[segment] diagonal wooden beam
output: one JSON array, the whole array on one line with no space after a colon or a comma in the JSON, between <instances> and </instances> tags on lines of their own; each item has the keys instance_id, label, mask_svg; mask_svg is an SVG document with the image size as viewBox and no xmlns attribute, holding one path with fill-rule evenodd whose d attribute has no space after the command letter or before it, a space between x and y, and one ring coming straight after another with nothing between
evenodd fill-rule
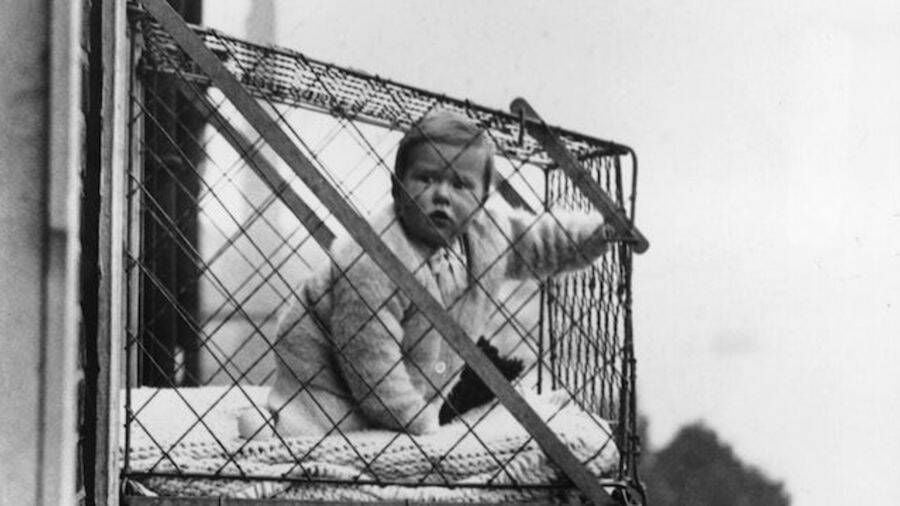
<instances>
[{"instance_id":1,"label":"diagonal wooden beam","mask_svg":"<svg viewBox=\"0 0 900 506\"><path fill-rule=\"evenodd\" d=\"M600 185L596 182L571 153L556 133L546 124L524 98L515 98L510 107L513 114L523 117L526 129L531 136L536 139L548 154L572 181L575 185L605 217L608 222L615 228L617 235L630 244L635 253L644 253L649 247L649 242L628 218L624 211L609 197Z\"/></svg>"},{"instance_id":2,"label":"diagonal wooden beam","mask_svg":"<svg viewBox=\"0 0 900 506\"><path fill-rule=\"evenodd\" d=\"M215 107L209 103L209 99L190 87L185 81L174 78L174 85L193 108L199 113L209 118L211 124L229 143L236 152L247 154L250 168L271 187L279 188L277 194L282 201L313 235L321 233L323 242L330 244L334 239L334 234L318 216L289 185L265 156L257 149L246 135L228 122ZM498 177L497 190L501 197L513 207L523 209L534 215L533 210L524 199L511 185L508 180Z\"/></svg>"},{"instance_id":3,"label":"diagonal wooden beam","mask_svg":"<svg viewBox=\"0 0 900 506\"><path fill-rule=\"evenodd\" d=\"M458 324L417 280L385 244L367 222L353 210L340 194L304 155L284 131L244 88L165 0L140 0L144 6L229 100L270 146L317 196L378 265L417 306L462 359L470 366L513 416L529 433L549 457L594 504L601 505L614 505L614 501L606 492L598 479L587 470L532 408L528 405Z\"/></svg>"},{"instance_id":4,"label":"diagonal wooden beam","mask_svg":"<svg viewBox=\"0 0 900 506\"><path fill-rule=\"evenodd\" d=\"M259 150L254 148L253 144L247 136L228 122L215 107L209 104L207 97L199 95L198 91L191 89L184 81L174 78L175 86L190 105L198 112L208 118L210 122L232 147L235 151L248 159L248 164L255 174L271 188L275 194L298 219L319 244L324 248L329 248L335 237L334 233L305 201L291 188L289 183Z\"/></svg>"}]
</instances>

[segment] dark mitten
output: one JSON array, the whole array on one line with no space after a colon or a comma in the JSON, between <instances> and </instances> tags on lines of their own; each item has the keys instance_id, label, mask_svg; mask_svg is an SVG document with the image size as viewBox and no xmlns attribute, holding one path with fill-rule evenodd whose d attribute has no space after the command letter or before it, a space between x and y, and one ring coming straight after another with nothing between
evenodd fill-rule
<instances>
[{"instance_id":1,"label":"dark mitten","mask_svg":"<svg viewBox=\"0 0 900 506\"><path fill-rule=\"evenodd\" d=\"M458 415L487 403L495 397L493 393L467 364L461 373L459 378L439 411L439 424L443 425L449 422ZM508 380L513 380L523 371L524 365L522 361L514 358L500 358L498 349L487 342L483 336L477 342L478 346L504 376Z\"/></svg>"}]
</instances>

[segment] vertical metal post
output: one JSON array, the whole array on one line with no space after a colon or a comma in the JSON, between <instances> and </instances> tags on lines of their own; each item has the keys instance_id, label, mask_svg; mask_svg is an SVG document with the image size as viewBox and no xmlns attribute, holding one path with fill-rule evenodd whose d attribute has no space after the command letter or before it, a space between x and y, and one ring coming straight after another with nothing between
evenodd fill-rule
<instances>
[{"instance_id":1,"label":"vertical metal post","mask_svg":"<svg viewBox=\"0 0 900 506\"><path fill-rule=\"evenodd\" d=\"M550 278L546 278L544 282L545 289L543 294L546 305L547 345L550 355L548 373L550 377L550 385L549 387L551 391L557 389L558 379L556 353L555 326L556 324L554 308L556 304L555 298L556 282ZM544 212L548 212L551 210L550 199L554 194L551 188L553 178L551 168L546 168L545 175Z\"/></svg>"},{"instance_id":2,"label":"vertical metal post","mask_svg":"<svg viewBox=\"0 0 900 506\"><path fill-rule=\"evenodd\" d=\"M135 340L139 335L140 329L143 291L141 287L142 273L136 260L140 254L143 234L143 223L142 192L138 190L143 184L143 122L135 119L141 117L141 105L134 97L143 97L142 85L137 69L143 51L144 41L141 30L134 30L134 26L129 24L129 95L129 99L128 152L126 183L126 226L127 235L125 275L127 276L125 292L125 308L126 312L124 354L124 387L123 392L125 396L123 422L125 426L122 461L122 473L128 472L131 445L132 409L131 389L138 384L138 347Z\"/></svg>"}]
</instances>

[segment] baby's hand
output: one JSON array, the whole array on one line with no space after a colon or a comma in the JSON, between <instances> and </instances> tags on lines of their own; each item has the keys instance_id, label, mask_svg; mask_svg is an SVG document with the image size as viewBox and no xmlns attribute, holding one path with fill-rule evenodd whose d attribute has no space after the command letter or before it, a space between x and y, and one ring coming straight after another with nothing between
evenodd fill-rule
<instances>
[{"instance_id":1,"label":"baby's hand","mask_svg":"<svg viewBox=\"0 0 900 506\"><path fill-rule=\"evenodd\" d=\"M616 234L616 230L610 223L604 223L599 226L595 234L602 238L603 240L608 241L614 238Z\"/></svg>"},{"instance_id":2,"label":"baby's hand","mask_svg":"<svg viewBox=\"0 0 900 506\"><path fill-rule=\"evenodd\" d=\"M431 434L437 431L439 427L438 407L434 404L429 404L426 408L415 417L407 426L408 433L412 435L420 435Z\"/></svg>"}]
</instances>

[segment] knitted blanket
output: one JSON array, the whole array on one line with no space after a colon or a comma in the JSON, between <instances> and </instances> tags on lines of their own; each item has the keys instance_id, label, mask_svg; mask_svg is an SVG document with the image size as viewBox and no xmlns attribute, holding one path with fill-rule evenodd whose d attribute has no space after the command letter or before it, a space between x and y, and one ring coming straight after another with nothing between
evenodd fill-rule
<instances>
[{"instance_id":1,"label":"knitted blanket","mask_svg":"<svg viewBox=\"0 0 900 506\"><path fill-rule=\"evenodd\" d=\"M415 437L381 430L332 434L324 438L293 437L248 442L237 437L237 412L254 404L263 407L267 388L245 387L243 391L214 387L177 390L136 389L131 392L133 418L127 464L129 473L147 473L128 478L132 493L157 496L222 496L240 498L287 498L304 500L363 501L381 500L440 501L520 501L560 499L559 489L530 487L534 485L560 485L563 481L559 471L505 409L495 403L466 413L462 420L444 426L435 434ZM565 402L566 395L522 392L528 402L588 469L598 477L609 476L618 468L619 457L608 423Z\"/></svg>"}]
</instances>

